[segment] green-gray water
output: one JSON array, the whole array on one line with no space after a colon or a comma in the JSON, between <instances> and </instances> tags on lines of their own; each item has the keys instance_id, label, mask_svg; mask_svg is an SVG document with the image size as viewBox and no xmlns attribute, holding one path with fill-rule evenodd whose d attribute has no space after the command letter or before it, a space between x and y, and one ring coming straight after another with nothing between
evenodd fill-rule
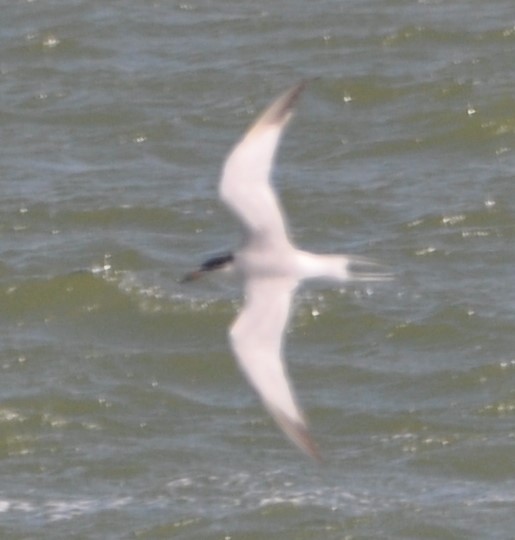
<instances>
[{"instance_id":1,"label":"green-gray water","mask_svg":"<svg viewBox=\"0 0 515 540\"><path fill-rule=\"evenodd\" d=\"M135 2L15 0L1 3L0 48L0 536L3 540L95 538L262 540L335 539L512 540L515 536L515 14L513 1L264 1ZM306 459L277 429L239 373L229 351L225 333L239 306L239 285L224 276L184 287L177 280L206 256L225 251L239 242L239 227L217 200L218 175L225 154L257 112L278 93L303 78L317 77L304 94L280 152L276 179L296 243L312 251L353 253L373 257L395 268L394 283L306 289L298 295L286 349L294 383L326 462L321 466Z\"/></svg>"}]
</instances>

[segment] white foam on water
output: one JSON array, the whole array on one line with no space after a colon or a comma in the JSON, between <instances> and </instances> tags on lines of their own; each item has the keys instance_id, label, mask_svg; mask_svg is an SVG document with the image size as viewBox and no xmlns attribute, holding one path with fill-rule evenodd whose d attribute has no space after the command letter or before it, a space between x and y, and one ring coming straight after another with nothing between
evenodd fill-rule
<instances>
[{"instance_id":1,"label":"white foam on water","mask_svg":"<svg viewBox=\"0 0 515 540\"><path fill-rule=\"evenodd\" d=\"M34 517L45 522L55 522L69 520L81 516L107 510L119 509L129 505L133 501L133 497L121 497L110 500L103 498L98 499L88 498L73 500L61 500L57 499L40 502L20 499L7 500L5 499L0 499L0 513L5 513L30 514Z\"/></svg>"}]
</instances>

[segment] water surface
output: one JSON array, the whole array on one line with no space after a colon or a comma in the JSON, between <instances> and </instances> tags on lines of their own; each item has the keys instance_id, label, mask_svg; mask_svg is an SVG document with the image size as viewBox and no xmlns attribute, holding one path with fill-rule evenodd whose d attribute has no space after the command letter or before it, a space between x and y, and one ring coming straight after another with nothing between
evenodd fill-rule
<instances>
[{"instance_id":1,"label":"water surface","mask_svg":"<svg viewBox=\"0 0 515 540\"><path fill-rule=\"evenodd\" d=\"M2 8L0 76L0 369L0 536L5 539L132 538L229 539L509 539L515 535L515 313L515 98L515 21L512 1L429 1L211 2L41 2L7 2ZM283 438L239 373L226 345L226 329L239 309L239 285L224 277L185 287L177 279L205 257L225 250L240 241L238 225L217 200L216 185L224 155L262 107L285 88L305 77L319 77L309 85L281 148L276 178L296 242L307 249L368 255L391 265L398 275L393 283L303 290L298 297L286 348L291 374L326 461L323 467L309 461Z\"/></svg>"}]
</instances>

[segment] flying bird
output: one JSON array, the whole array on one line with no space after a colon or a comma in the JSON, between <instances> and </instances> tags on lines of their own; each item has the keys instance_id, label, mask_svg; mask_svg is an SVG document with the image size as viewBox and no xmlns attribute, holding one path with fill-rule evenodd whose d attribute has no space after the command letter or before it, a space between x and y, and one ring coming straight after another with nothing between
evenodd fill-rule
<instances>
[{"instance_id":1,"label":"flying bird","mask_svg":"<svg viewBox=\"0 0 515 540\"><path fill-rule=\"evenodd\" d=\"M294 107L306 84L305 80L287 90L269 105L234 147L226 159L219 185L219 194L222 200L243 224L245 241L241 248L234 252L209 259L196 270L186 275L182 281L191 281L211 271L230 267L243 276L245 301L243 307L229 329L230 345L241 369L250 383L256 390L266 408L286 435L304 452L315 459L320 459L320 452L308 429L308 425L295 396L283 358L284 334L289 319L292 297L303 280L322 279L340 282L351 280L389 280L391 275L381 271L377 263L365 258L346 255L320 255L301 250L294 246L289 235L282 208L271 182L271 174L275 155L282 133L292 117Z\"/></svg>"}]
</instances>

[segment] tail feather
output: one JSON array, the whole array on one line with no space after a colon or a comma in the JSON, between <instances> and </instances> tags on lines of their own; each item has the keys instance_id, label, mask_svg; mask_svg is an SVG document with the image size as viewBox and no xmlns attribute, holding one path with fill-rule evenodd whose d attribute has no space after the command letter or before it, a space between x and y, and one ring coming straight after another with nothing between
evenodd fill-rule
<instances>
[{"instance_id":1,"label":"tail feather","mask_svg":"<svg viewBox=\"0 0 515 540\"><path fill-rule=\"evenodd\" d=\"M389 281L393 280L395 276L393 272L389 271L387 266L372 259L353 255L351 256L347 256L347 262L346 269L349 279L356 281Z\"/></svg>"}]
</instances>

